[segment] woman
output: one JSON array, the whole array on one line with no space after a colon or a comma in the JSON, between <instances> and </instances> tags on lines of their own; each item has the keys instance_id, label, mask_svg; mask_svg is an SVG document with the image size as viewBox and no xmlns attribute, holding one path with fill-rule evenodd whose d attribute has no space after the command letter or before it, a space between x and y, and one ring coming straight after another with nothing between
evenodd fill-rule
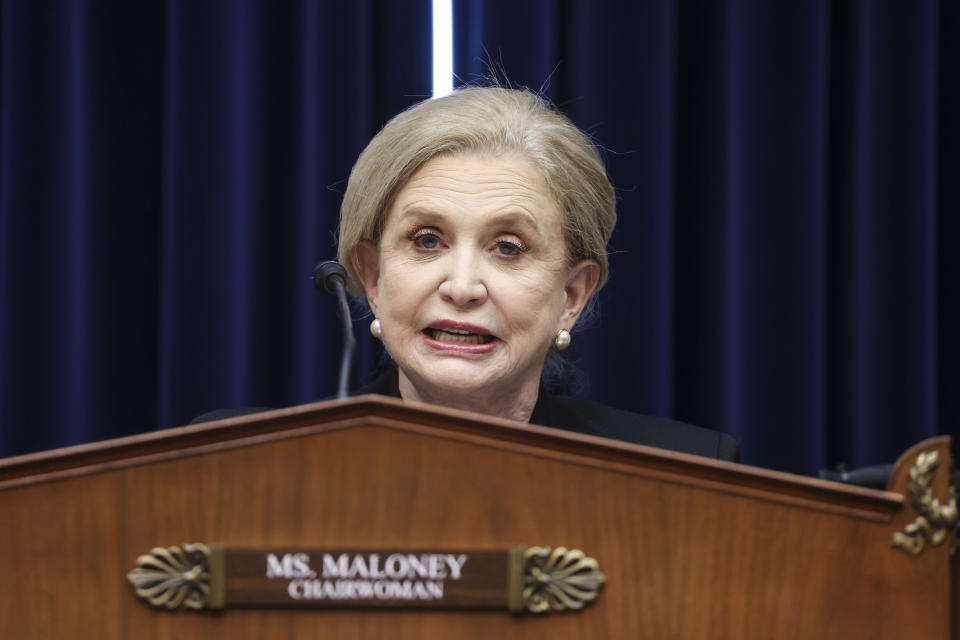
<instances>
[{"instance_id":1,"label":"woman","mask_svg":"<svg viewBox=\"0 0 960 640\"><path fill-rule=\"evenodd\" d=\"M342 206L339 259L349 270L351 291L365 296L374 317L370 331L382 340L397 366L364 390L507 418L729 460L739 457L736 442L729 436L671 421L623 412L587 402L550 396L542 390L541 375L548 352L568 347L575 324L607 276L606 246L615 222L615 195L600 158L588 139L568 120L531 92L498 88L465 88L445 97L420 103L392 119L364 150L353 169Z\"/></svg>"}]
</instances>

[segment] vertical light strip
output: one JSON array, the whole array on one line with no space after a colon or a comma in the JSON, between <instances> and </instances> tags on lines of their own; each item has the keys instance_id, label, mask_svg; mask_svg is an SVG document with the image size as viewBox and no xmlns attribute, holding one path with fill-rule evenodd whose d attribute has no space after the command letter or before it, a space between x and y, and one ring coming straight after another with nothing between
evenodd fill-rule
<instances>
[{"instance_id":1,"label":"vertical light strip","mask_svg":"<svg viewBox=\"0 0 960 640\"><path fill-rule=\"evenodd\" d=\"M437 98L451 93L453 89L453 19L452 0L432 0L432 29L433 97Z\"/></svg>"}]
</instances>

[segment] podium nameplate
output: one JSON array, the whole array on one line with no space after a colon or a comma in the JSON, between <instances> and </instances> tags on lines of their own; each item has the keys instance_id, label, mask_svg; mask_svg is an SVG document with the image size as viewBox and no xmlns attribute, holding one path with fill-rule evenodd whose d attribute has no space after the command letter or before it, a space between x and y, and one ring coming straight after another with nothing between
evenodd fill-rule
<instances>
[{"instance_id":1,"label":"podium nameplate","mask_svg":"<svg viewBox=\"0 0 960 640\"><path fill-rule=\"evenodd\" d=\"M137 559L137 567L127 575L137 594L155 607L220 610L227 607L374 608L430 608L505 609L515 612L543 613L578 610L596 598L606 579L595 560L574 549L539 547L490 550L318 549L284 548L236 549L196 543L164 548L159 546Z\"/></svg>"}]
</instances>

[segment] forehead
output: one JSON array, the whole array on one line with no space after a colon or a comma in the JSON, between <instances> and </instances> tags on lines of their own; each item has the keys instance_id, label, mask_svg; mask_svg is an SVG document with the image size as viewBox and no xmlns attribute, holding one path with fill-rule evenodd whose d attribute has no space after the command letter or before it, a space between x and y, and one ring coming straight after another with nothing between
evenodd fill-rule
<instances>
[{"instance_id":1,"label":"forehead","mask_svg":"<svg viewBox=\"0 0 960 640\"><path fill-rule=\"evenodd\" d=\"M512 213L529 216L539 225L559 225L559 212L551 193L539 172L530 162L518 154L503 154L493 155L469 153L436 156L417 170L398 193L390 212L391 218L427 211L437 213L480 213L485 214Z\"/></svg>"}]
</instances>

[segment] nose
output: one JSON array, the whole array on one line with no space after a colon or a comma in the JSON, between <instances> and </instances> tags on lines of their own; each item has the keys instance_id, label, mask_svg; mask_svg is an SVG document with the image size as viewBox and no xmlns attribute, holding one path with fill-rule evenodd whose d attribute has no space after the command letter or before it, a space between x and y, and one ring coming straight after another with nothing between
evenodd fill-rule
<instances>
[{"instance_id":1,"label":"nose","mask_svg":"<svg viewBox=\"0 0 960 640\"><path fill-rule=\"evenodd\" d=\"M481 276L481 268L478 260L468 251L458 251L449 256L449 264L446 276L439 286L439 295L446 301L458 306L473 306L483 303L486 299L488 294L486 286Z\"/></svg>"}]
</instances>

